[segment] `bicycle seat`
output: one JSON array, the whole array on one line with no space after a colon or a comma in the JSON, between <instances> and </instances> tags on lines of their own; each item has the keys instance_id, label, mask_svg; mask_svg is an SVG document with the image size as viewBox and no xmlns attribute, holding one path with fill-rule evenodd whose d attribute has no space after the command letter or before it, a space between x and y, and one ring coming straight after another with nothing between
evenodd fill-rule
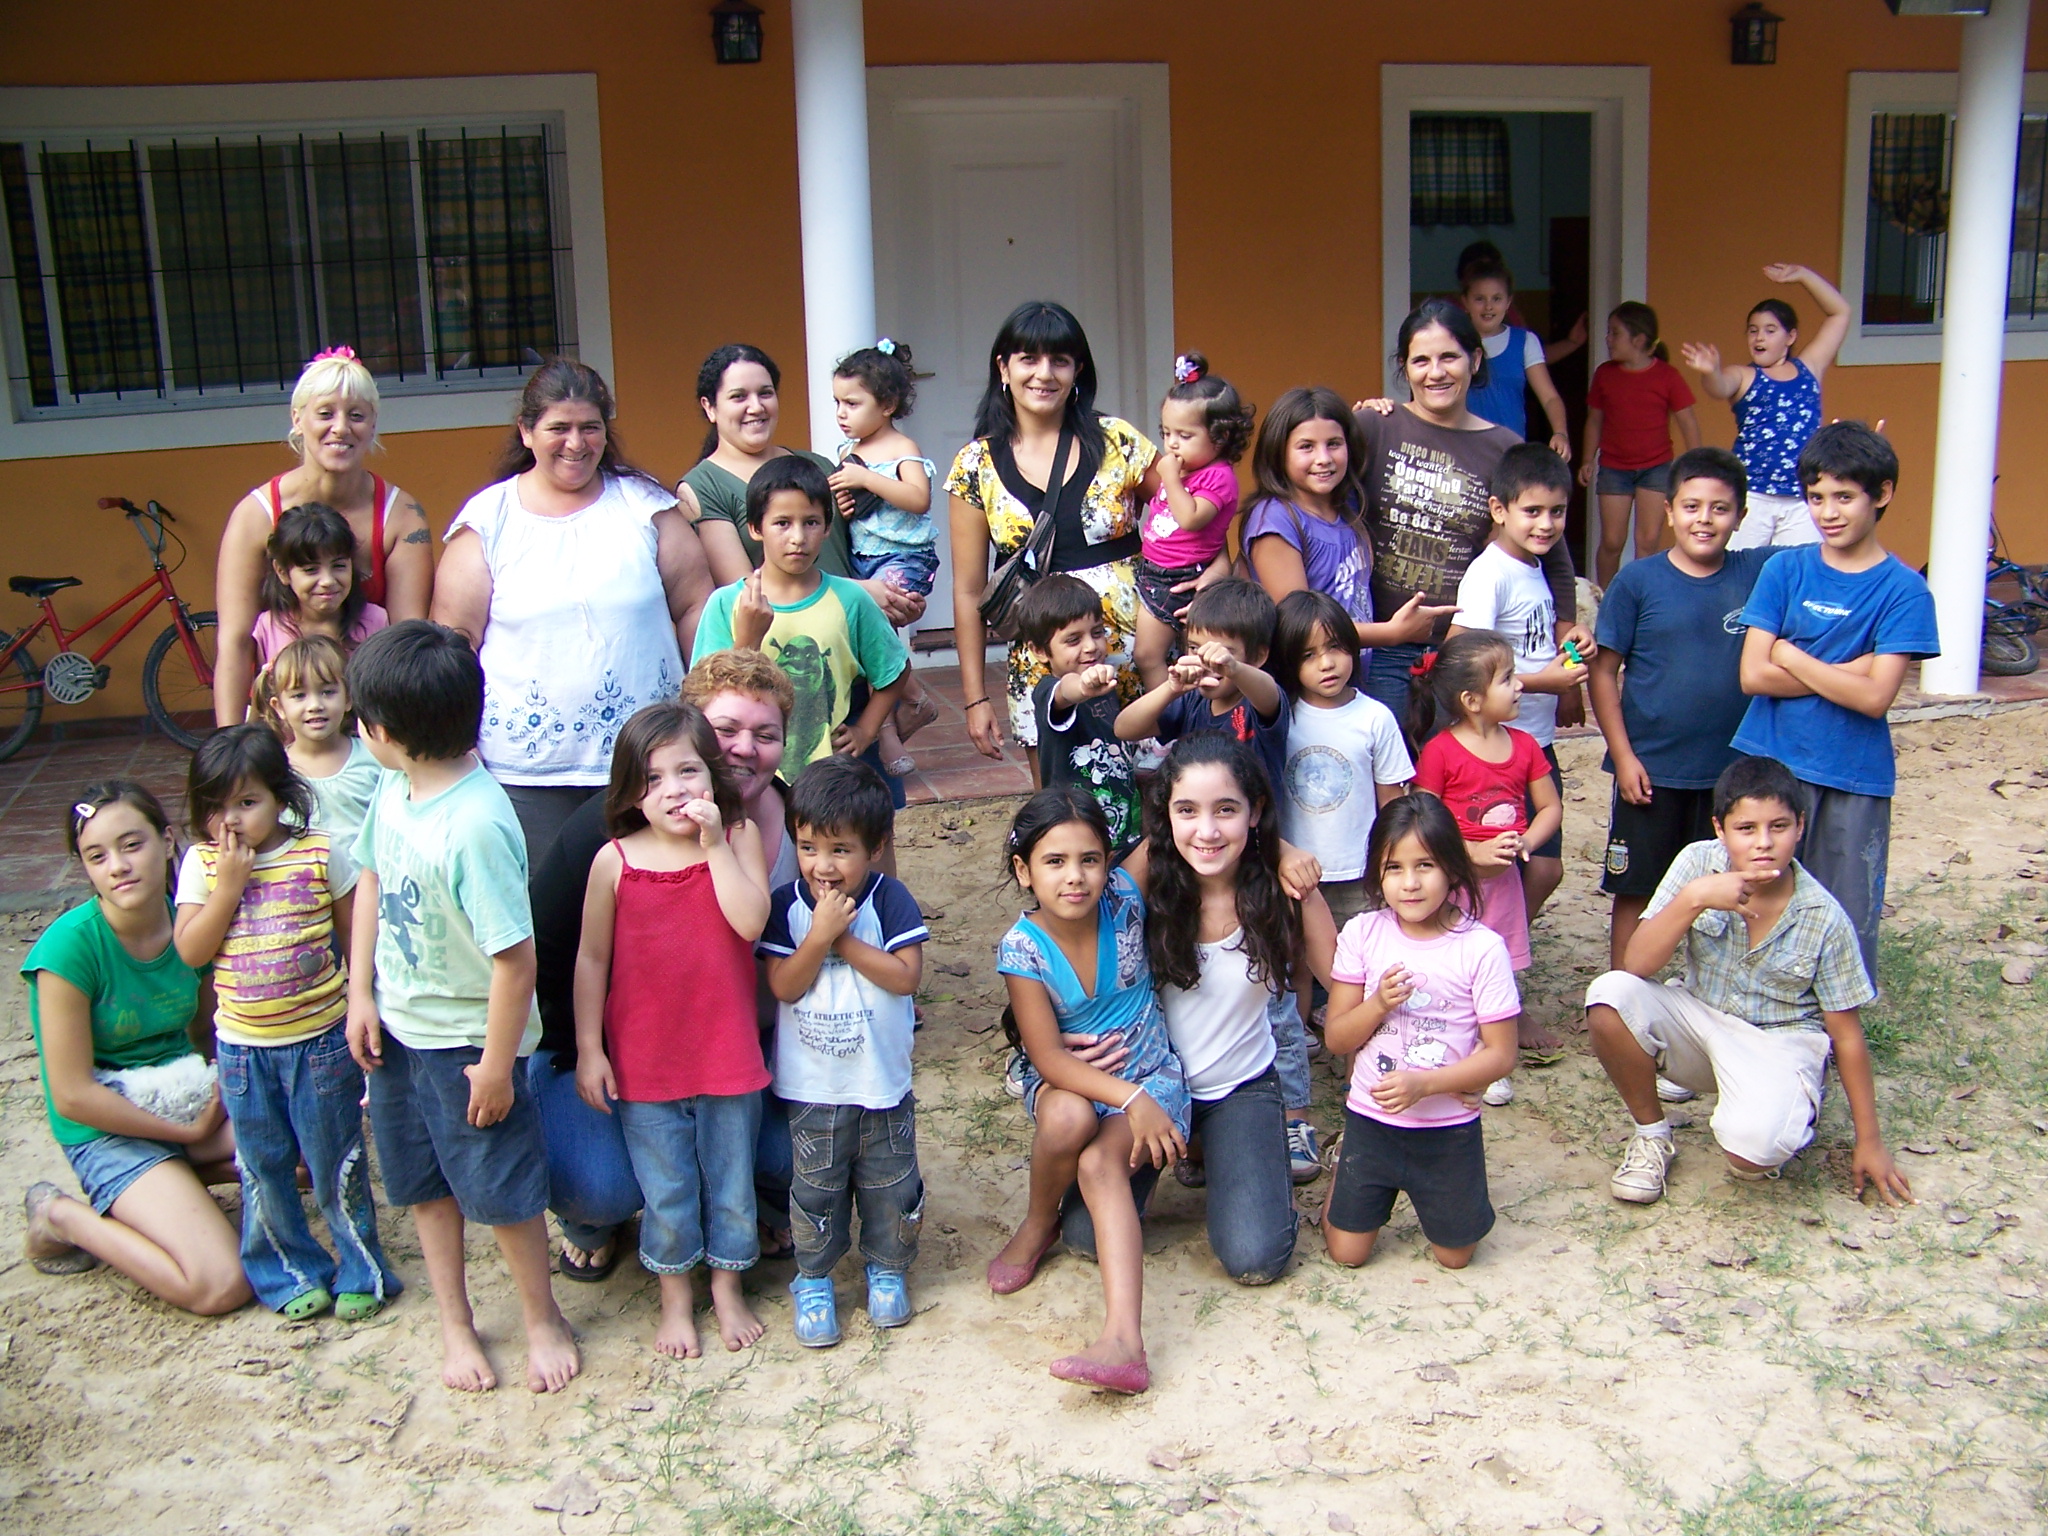
<instances>
[{"instance_id":1,"label":"bicycle seat","mask_svg":"<svg viewBox=\"0 0 2048 1536\"><path fill-rule=\"evenodd\" d=\"M12 591L34 598L42 598L61 590L82 584L79 578L66 576L47 577L14 576L9 579L9 586Z\"/></svg>"}]
</instances>

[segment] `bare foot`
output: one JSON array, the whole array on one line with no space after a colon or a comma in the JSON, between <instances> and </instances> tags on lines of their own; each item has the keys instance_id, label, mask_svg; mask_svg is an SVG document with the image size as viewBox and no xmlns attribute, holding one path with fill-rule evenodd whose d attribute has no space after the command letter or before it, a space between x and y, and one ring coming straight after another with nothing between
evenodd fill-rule
<instances>
[{"instance_id":1,"label":"bare foot","mask_svg":"<svg viewBox=\"0 0 2048 1536\"><path fill-rule=\"evenodd\" d=\"M493 1390L499 1384L480 1340L471 1323L444 1317L442 1321L444 1360L442 1379L445 1386L455 1391L480 1392Z\"/></svg>"},{"instance_id":2,"label":"bare foot","mask_svg":"<svg viewBox=\"0 0 2048 1536\"><path fill-rule=\"evenodd\" d=\"M589 1269L602 1267L610 1261L615 1249L615 1241L610 1241L594 1249L584 1250L570 1243L565 1238L561 1248L561 1258L564 1266L579 1269Z\"/></svg>"},{"instance_id":3,"label":"bare foot","mask_svg":"<svg viewBox=\"0 0 2048 1536\"><path fill-rule=\"evenodd\" d=\"M695 1359L701 1356L700 1338L694 1319L695 1302L692 1280L688 1274L664 1274L659 1277L661 1304L661 1321L653 1344L657 1352L679 1359Z\"/></svg>"},{"instance_id":4,"label":"bare foot","mask_svg":"<svg viewBox=\"0 0 2048 1536\"><path fill-rule=\"evenodd\" d=\"M1562 1041L1548 1029L1534 1022L1528 1014L1519 1015L1517 1023L1517 1048L1522 1051L1553 1052L1561 1049Z\"/></svg>"},{"instance_id":5,"label":"bare foot","mask_svg":"<svg viewBox=\"0 0 2048 1536\"><path fill-rule=\"evenodd\" d=\"M527 1335L529 1349L527 1383L532 1392L540 1393L560 1390L581 1371L580 1351L565 1321L557 1311L550 1320L528 1326Z\"/></svg>"},{"instance_id":6,"label":"bare foot","mask_svg":"<svg viewBox=\"0 0 2048 1536\"><path fill-rule=\"evenodd\" d=\"M727 1349L735 1352L756 1342L765 1332L764 1326L749 1307L743 1292L741 1271L713 1269L711 1280L711 1294L721 1337Z\"/></svg>"}]
</instances>

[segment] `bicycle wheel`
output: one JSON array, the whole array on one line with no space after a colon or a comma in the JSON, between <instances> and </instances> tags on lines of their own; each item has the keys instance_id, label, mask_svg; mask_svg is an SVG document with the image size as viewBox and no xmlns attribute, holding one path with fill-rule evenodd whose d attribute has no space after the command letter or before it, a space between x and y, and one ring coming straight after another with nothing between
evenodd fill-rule
<instances>
[{"instance_id":1,"label":"bicycle wheel","mask_svg":"<svg viewBox=\"0 0 2048 1536\"><path fill-rule=\"evenodd\" d=\"M177 621L166 628L152 644L144 663L142 678L144 701L151 718L167 736L190 751L215 730L213 694L217 616L211 610L186 614L186 621L202 662L196 670Z\"/></svg>"},{"instance_id":2,"label":"bicycle wheel","mask_svg":"<svg viewBox=\"0 0 2048 1536\"><path fill-rule=\"evenodd\" d=\"M10 758L21 750L39 724L44 701L39 669L24 646L11 657L12 668L20 674L23 683L17 683L0 668L0 762ZM0 652L4 652L15 638L10 634L0 630Z\"/></svg>"},{"instance_id":3,"label":"bicycle wheel","mask_svg":"<svg viewBox=\"0 0 2048 1536\"><path fill-rule=\"evenodd\" d=\"M2038 650L2033 640L2018 623L1987 615L1981 646L1980 666L1983 673L1993 676L2022 676L2032 674L2039 666Z\"/></svg>"}]
</instances>

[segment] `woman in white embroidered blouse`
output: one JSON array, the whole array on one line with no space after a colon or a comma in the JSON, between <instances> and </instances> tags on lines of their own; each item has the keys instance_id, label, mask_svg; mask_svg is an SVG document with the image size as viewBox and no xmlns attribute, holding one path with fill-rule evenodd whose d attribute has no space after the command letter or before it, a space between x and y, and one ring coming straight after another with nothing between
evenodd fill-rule
<instances>
[{"instance_id":1,"label":"woman in white embroidered blouse","mask_svg":"<svg viewBox=\"0 0 2048 1536\"><path fill-rule=\"evenodd\" d=\"M538 368L525 385L513 436L499 462L497 481L470 499L450 526L436 580L432 618L465 633L476 644L487 680L479 754L486 768L506 787L526 835L530 862L537 862L571 810L607 782L616 730L641 706L676 694L712 578L696 533L661 484L623 459L612 428L613 401L602 377L582 363L557 358Z\"/></svg>"}]
</instances>

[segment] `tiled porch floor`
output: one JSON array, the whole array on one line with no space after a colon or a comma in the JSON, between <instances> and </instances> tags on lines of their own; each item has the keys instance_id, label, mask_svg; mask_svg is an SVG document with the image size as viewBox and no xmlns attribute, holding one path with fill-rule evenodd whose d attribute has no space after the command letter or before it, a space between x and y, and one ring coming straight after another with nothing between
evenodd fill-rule
<instances>
[{"instance_id":1,"label":"tiled porch floor","mask_svg":"<svg viewBox=\"0 0 2048 1536\"><path fill-rule=\"evenodd\" d=\"M121 776L138 779L156 792L174 817L182 815L187 754L159 735L107 735L62 743L36 742L0 766L0 911L59 906L74 901L83 890L80 873L64 852L62 828L65 809L80 786L98 777ZM918 768L905 782L912 805L1020 794L1031 788L1030 771L1021 751L1011 743L999 763L983 757L968 740L957 668L920 668L918 674L939 705L940 718L908 744ZM1985 678L1983 693L1995 706L2048 700L2048 667L2026 678ZM1924 710L1968 709L1971 701L1929 698L1917 692L1917 668L1893 709L1894 718L1909 718Z\"/></svg>"}]
</instances>

